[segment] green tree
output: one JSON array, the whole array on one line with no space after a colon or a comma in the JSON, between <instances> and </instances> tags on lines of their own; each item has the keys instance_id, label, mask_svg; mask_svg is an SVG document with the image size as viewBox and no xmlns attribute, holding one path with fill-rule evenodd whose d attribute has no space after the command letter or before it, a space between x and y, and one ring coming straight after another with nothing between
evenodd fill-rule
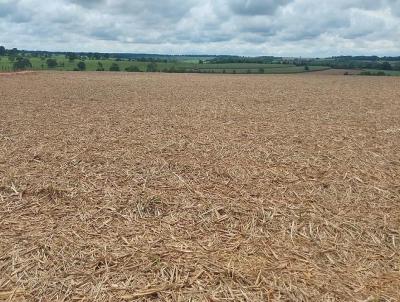
<instances>
[{"instance_id":1,"label":"green tree","mask_svg":"<svg viewBox=\"0 0 400 302\"><path fill-rule=\"evenodd\" d=\"M83 71L86 70L86 66L85 62L81 61L77 63L77 67L79 71Z\"/></svg>"},{"instance_id":2,"label":"green tree","mask_svg":"<svg viewBox=\"0 0 400 302\"><path fill-rule=\"evenodd\" d=\"M128 72L140 72L140 69L136 66L132 65L127 67L124 69Z\"/></svg>"},{"instance_id":3,"label":"green tree","mask_svg":"<svg viewBox=\"0 0 400 302\"><path fill-rule=\"evenodd\" d=\"M385 61L386 62L383 62L381 66L383 67L380 67L384 70L392 70L392 66L389 62Z\"/></svg>"},{"instance_id":4,"label":"green tree","mask_svg":"<svg viewBox=\"0 0 400 302\"><path fill-rule=\"evenodd\" d=\"M74 53L70 52L72 53L68 53L64 56L70 61L75 61L73 60L78 59L78 55Z\"/></svg>"},{"instance_id":5,"label":"green tree","mask_svg":"<svg viewBox=\"0 0 400 302\"><path fill-rule=\"evenodd\" d=\"M17 56L18 52L18 49L16 48L12 48L12 49L8 51L9 55L14 56L14 57Z\"/></svg>"},{"instance_id":6,"label":"green tree","mask_svg":"<svg viewBox=\"0 0 400 302\"><path fill-rule=\"evenodd\" d=\"M265 72L264 67L263 69L262 67L258 69L258 71L260 74L264 74Z\"/></svg>"},{"instance_id":7,"label":"green tree","mask_svg":"<svg viewBox=\"0 0 400 302\"><path fill-rule=\"evenodd\" d=\"M99 61L98 62L98 63L96 71L104 71L104 67L102 63Z\"/></svg>"},{"instance_id":8,"label":"green tree","mask_svg":"<svg viewBox=\"0 0 400 302\"><path fill-rule=\"evenodd\" d=\"M118 64L116 63L112 63L112 64L109 69L109 71L120 71L120 68Z\"/></svg>"},{"instance_id":9,"label":"green tree","mask_svg":"<svg viewBox=\"0 0 400 302\"><path fill-rule=\"evenodd\" d=\"M146 70L148 72L156 72L157 70L157 64L154 62L152 62L148 64Z\"/></svg>"},{"instance_id":10,"label":"green tree","mask_svg":"<svg viewBox=\"0 0 400 302\"><path fill-rule=\"evenodd\" d=\"M6 50L4 46L0 46L0 56L5 56L6 54Z\"/></svg>"},{"instance_id":11,"label":"green tree","mask_svg":"<svg viewBox=\"0 0 400 302\"><path fill-rule=\"evenodd\" d=\"M57 67L58 64L56 59L49 58L51 59L47 59L46 62L48 68L53 68Z\"/></svg>"},{"instance_id":12,"label":"green tree","mask_svg":"<svg viewBox=\"0 0 400 302\"><path fill-rule=\"evenodd\" d=\"M309 71L309 66L307 65L305 65L304 68L305 71Z\"/></svg>"},{"instance_id":13,"label":"green tree","mask_svg":"<svg viewBox=\"0 0 400 302\"><path fill-rule=\"evenodd\" d=\"M20 57L17 57L13 65L14 70L18 71L19 70L25 70L33 67L29 59Z\"/></svg>"}]
</instances>

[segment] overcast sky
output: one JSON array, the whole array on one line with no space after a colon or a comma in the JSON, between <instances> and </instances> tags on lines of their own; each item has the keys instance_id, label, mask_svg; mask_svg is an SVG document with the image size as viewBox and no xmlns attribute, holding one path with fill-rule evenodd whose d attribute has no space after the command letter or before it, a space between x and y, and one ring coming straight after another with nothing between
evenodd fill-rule
<instances>
[{"instance_id":1,"label":"overcast sky","mask_svg":"<svg viewBox=\"0 0 400 302\"><path fill-rule=\"evenodd\" d=\"M220 54L298 56L325 56L351 54L380 55L400 55L400 0L156 0L0 0L0 44L10 48L62 51L80 51L191 54Z\"/></svg>"}]
</instances>

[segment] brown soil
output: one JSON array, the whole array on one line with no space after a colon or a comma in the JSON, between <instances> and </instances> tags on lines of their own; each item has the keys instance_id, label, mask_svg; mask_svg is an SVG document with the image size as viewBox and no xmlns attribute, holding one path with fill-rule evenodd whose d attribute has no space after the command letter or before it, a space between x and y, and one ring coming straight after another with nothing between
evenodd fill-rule
<instances>
[{"instance_id":1,"label":"brown soil","mask_svg":"<svg viewBox=\"0 0 400 302\"><path fill-rule=\"evenodd\" d=\"M36 72L34 71L22 71L18 72L0 72L0 76L13 76L17 75L32 74Z\"/></svg>"},{"instance_id":2,"label":"brown soil","mask_svg":"<svg viewBox=\"0 0 400 302\"><path fill-rule=\"evenodd\" d=\"M3 77L0 83L0 299L38 301L74 300L82 301L399 301L400 291L400 78L387 78L285 75L268 76L96 73L38 73L17 77Z\"/></svg>"}]
</instances>

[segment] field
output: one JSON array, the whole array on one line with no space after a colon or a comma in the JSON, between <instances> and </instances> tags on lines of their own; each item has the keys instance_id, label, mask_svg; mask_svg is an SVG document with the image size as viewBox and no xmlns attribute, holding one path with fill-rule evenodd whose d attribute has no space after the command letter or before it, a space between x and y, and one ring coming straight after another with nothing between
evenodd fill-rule
<instances>
[{"instance_id":1,"label":"field","mask_svg":"<svg viewBox=\"0 0 400 302\"><path fill-rule=\"evenodd\" d=\"M303 66L298 66L287 64L267 64L245 63L208 64L200 64L196 62L185 60L172 62L156 62L156 71L164 71L173 68L177 71L213 73L241 73L245 74L250 73L260 73L260 68L264 68L264 73L269 74L301 73L305 71ZM113 59L91 60L85 59L86 71L95 71L98 67L98 62L100 62L105 70L108 71L112 64L117 64L122 72L128 67L135 66L142 72L146 71L149 62L130 61L126 60L117 61ZM51 57L57 60L58 66L51 70L64 71L72 71L77 68L77 64L79 60L70 61L63 56L60 55ZM28 58L32 64L32 70L48 70L46 62L47 58L33 57ZM10 61L8 57L0 57L0 71L12 71L13 67L13 62ZM329 69L329 68L322 66L310 66L310 71Z\"/></svg>"},{"instance_id":2,"label":"field","mask_svg":"<svg viewBox=\"0 0 400 302\"><path fill-rule=\"evenodd\" d=\"M142 73L37 72L26 74L0 75L0 299L12 301L324 301L400 301L400 79L393 77L371 77L331 75L221 75Z\"/></svg>"}]
</instances>

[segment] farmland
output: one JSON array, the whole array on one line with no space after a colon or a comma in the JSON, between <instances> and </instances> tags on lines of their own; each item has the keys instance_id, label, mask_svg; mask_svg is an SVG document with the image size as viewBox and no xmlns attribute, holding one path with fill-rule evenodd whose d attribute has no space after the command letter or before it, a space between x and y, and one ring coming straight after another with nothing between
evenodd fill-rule
<instances>
[{"instance_id":1,"label":"farmland","mask_svg":"<svg viewBox=\"0 0 400 302\"><path fill-rule=\"evenodd\" d=\"M400 79L395 77L371 77L331 75L235 75L86 72L35 72L0 76L0 298L18 301L55 300L99 301L400 301Z\"/></svg>"},{"instance_id":2,"label":"farmland","mask_svg":"<svg viewBox=\"0 0 400 302\"><path fill-rule=\"evenodd\" d=\"M250 73L283 74L288 73L300 73L305 72L304 66L298 66L291 64L234 63L214 64L209 63L205 64L200 64L191 60L181 60L177 61L156 62L154 71L191 72L216 73L241 73L245 74ZM113 63L118 66L120 71L124 71L129 67L137 67L138 71L145 72L151 61L138 61L124 60L106 59L92 60L86 59L82 61L86 64L86 71L96 71L99 67L99 62L105 71L109 71ZM57 61L57 66L50 68L47 65L45 57L28 57L32 65L32 70L74 71L81 60L75 60L71 61L60 55L54 55L51 58ZM13 63L6 55L0 58L0 71L13 71ZM309 66L310 71L322 70L329 69L329 67L323 66Z\"/></svg>"}]
</instances>

